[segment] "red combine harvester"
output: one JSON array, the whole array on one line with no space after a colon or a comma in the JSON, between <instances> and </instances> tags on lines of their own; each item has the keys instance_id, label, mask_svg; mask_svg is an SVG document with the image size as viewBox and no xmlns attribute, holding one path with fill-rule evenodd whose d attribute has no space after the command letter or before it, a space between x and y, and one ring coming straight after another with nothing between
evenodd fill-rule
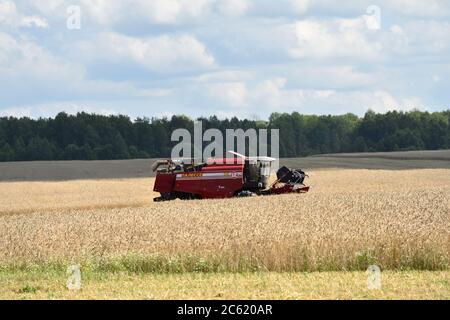
<instances>
[{"instance_id":1,"label":"red combine harvester","mask_svg":"<svg viewBox=\"0 0 450 320\"><path fill-rule=\"evenodd\" d=\"M304 193L309 191L309 187L303 183L307 175L301 170L296 170L283 167L277 171L277 180L269 186L269 181L271 170L271 165L276 159L268 157L248 157L229 151L238 158L210 159L205 163L197 164L192 160L187 162L183 161L164 160L155 162L151 169L157 172L154 190L162 195L153 201L165 201L177 199L202 199L225 198L260 195L269 195L291 193Z\"/></svg>"}]
</instances>

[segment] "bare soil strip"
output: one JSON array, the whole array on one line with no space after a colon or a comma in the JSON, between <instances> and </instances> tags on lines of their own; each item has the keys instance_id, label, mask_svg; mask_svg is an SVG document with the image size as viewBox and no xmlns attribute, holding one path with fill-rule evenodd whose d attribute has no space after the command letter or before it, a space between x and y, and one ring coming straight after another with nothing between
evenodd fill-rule
<instances>
[{"instance_id":1,"label":"bare soil strip","mask_svg":"<svg viewBox=\"0 0 450 320\"><path fill-rule=\"evenodd\" d=\"M152 177L151 165L156 159L139 159L134 160L90 161L52 161L30 162L0 163L0 181L57 181L91 179L112 179L133 178ZM282 159L280 163L293 167L309 170L329 168L394 170L409 169L442 168L450 169L450 150L439 150L437 151L423 151L376 153L365 153L343 154L323 155L301 158Z\"/></svg>"}]
</instances>

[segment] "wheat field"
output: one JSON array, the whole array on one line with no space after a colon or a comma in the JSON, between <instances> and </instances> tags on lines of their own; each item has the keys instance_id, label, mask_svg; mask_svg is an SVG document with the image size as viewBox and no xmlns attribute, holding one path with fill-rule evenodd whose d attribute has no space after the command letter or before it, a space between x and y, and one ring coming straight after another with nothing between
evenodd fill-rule
<instances>
[{"instance_id":1,"label":"wheat field","mask_svg":"<svg viewBox=\"0 0 450 320\"><path fill-rule=\"evenodd\" d=\"M0 182L0 265L3 269L52 268L63 268L69 263L80 263L84 268L95 270L177 273L203 271L207 272L306 271L365 270L369 264L379 264L383 270L448 270L450 262L450 169L427 169L398 171L368 170L320 170L310 172L311 191L307 194L216 200L177 201L162 203L153 203L152 178L113 180L93 180L58 182Z\"/></svg>"}]
</instances>

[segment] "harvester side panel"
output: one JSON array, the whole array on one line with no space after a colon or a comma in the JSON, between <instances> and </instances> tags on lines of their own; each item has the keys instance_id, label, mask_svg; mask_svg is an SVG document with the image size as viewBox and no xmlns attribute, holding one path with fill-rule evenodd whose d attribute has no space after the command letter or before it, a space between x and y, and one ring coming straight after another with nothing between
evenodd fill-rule
<instances>
[{"instance_id":1,"label":"harvester side panel","mask_svg":"<svg viewBox=\"0 0 450 320\"><path fill-rule=\"evenodd\" d=\"M200 172L181 173L176 175L174 191L189 193L200 196L203 198L226 198L233 197L238 190L242 189L243 183L243 178L242 167L238 167L239 171L226 170L219 171L212 171L208 170Z\"/></svg>"},{"instance_id":2,"label":"harvester side panel","mask_svg":"<svg viewBox=\"0 0 450 320\"><path fill-rule=\"evenodd\" d=\"M154 186L154 191L162 194L164 193L168 193L172 192L174 187L176 175L173 173L158 173L156 179Z\"/></svg>"}]
</instances>

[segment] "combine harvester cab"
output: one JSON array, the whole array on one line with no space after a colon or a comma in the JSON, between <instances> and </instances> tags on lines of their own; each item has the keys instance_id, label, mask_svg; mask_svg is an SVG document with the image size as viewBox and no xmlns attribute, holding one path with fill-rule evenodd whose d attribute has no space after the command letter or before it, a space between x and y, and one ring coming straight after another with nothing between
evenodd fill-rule
<instances>
[{"instance_id":1,"label":"combine harvester cab","mask_svg":"<svg viewBox=\"0 0 450 320\"><path fill-rule=\"evenodd\" d=\"M308 191L309 187L303 184L306 174L301 170L295 170L283 167L277 171L277 181L269 185L271 170L271 165L276 159L268 157L247 157L234 152L229 152L238 157L221 159L211 158L206 163L196 164L194 160L184 161L163 160L155 162L151 168L156 172L156 178L154 190L162 195L154 201L165 201L177 199L203 199L226 198L248 196L282 194L296 192L302 193Z\"/></svg>"}]
</instances>

